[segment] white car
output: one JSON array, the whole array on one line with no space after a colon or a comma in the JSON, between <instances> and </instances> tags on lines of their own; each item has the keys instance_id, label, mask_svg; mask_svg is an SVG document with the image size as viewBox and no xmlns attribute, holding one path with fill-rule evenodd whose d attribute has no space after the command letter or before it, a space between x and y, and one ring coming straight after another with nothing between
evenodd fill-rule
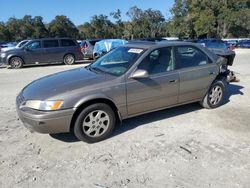
<instances>
[{"instance_id":1,"label":"white car","mask_svg":"<svg viewBox=\"0 0 250 188\"><path fill-rule=\"evenodd\" d=\"M13 49L22 47L23 45L30 41L31 40L24 40L22 41L21 41L15 46L3 48L0 50L3 52Z\"/></svg>"}]
</instances>

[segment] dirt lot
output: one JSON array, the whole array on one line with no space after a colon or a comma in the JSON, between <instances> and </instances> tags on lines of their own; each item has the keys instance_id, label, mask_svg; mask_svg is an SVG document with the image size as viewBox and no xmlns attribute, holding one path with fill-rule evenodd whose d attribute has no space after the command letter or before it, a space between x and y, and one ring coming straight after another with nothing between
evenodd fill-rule
<instances>
[{"instance_id":1,"label":"dirt lot","mask_svg":"<svg viewBox=\"0 0 250 188\"><path fill-rule=\"evenodd\" d=\"M191 104L141 116L124 121L122 126L117 127L112 137L102 142L94 144L88 144L78 141L71 134L46 135L29 132L18 119L15 109L15 97L22 88L34 79L56 72L82 66L82 64L71 66L56 65L25 68L20 70L0 69L0 175L0 187L86 187L90 188L119 187L191 187L223 187L227 188L232 187L241 188L250 186L250 50L238 50L235 63L232 69L239 73L241 82L227 86L227 93L224 105L219 108L212 110L203 109L197 104Z\"/></svg>"}]
</instances>

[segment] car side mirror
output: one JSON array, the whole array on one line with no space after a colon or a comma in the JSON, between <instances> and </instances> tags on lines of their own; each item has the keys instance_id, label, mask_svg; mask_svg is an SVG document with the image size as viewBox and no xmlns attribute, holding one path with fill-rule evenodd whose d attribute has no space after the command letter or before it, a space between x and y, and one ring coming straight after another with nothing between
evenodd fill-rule
<instances>
[{"instance_id":1,"label":"car side mirror","mask_svg":"<svg viewBox=\"0 0 250 188\"><path fill-rule=\"evenodd\" d=\"M144 78L148 78L149 76L148 71L141 69L139 69L137 70L131 74L130 78L137 79Z\"/></svg>"}]
</instances>

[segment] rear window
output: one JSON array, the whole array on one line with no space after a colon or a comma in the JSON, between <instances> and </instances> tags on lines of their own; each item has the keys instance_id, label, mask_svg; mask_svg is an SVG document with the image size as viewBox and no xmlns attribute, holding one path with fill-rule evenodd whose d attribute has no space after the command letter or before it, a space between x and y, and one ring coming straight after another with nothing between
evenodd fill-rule
<instances>
[{"instance_id":1,"label":"rear window","mask_svg":"<svg viewBox=\"0 0 250 188\"><path fill-rule=\"evenodd\" d=\"M76 46L75 42L72 40L66 39L62 39L61 41L61 45L64 46Z\"/></svg>"},{"instance_id":2,"label":"rear window","mask_svg":"<svg viewBox=\"0 0 250 188\"><path fill-rule=\"evenodd\" d=\"M205 54L200 50L192 47L193 46L179 46L181 47L177 47L177 55L179 60L179 64L180 68L183 68L192 67L204 65L209 63L207 55Z\"/></svg>"},{"instance_id":3,"label":"rear window","mask_svg":"<svg viewBox=\"0 0 250 188\"><path fill-rule=\"evenodd\" d=\"M44 48L58 47L59 45L58 40L45 40L44 43Z\"/></svg>"}]
</instances>

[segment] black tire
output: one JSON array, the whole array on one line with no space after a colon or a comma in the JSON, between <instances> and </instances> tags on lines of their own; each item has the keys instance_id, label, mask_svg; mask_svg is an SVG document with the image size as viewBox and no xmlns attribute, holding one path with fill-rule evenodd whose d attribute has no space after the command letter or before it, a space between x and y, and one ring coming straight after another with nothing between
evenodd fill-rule
<instances>
[{"instance_id":1,"label":"black tire","mask_svg":"<svg viewBox=\"0 0 250 188\"><path fill-rule=\"evenodd\" d=\"M205 108L210 109L216 108L220 106L223 102L225 89L224 83L220 80L217 80L213 82L205 96L201 102L200 100L200 105ZM214 94L213 96L213 92L214 92L217 91L216 95ZM213 97L214 96L216 97Z\"/></svg>"},{"instance_id":2,"label":"black tire","mask_svg":"<svg viewBox=\"0 0 250 188\"><path fill-rule=\"evenodd\" d=\"M106 138L111 134L115 126L116 121L116 117L114 112L110 106L106 104L102 103L97 103L89 106L83 109L78 116L75 122L73 131L75 135L79 140L90 143L98 142L105 139ZM106 117L108 117L110 121L106 120L102 121ZM100 117L99 121L98 118L96 113L99 113L99 119ZM90 117L94 119L91 120ZM98 128L99 124L101 126ZM100 116L102 115L103 117ZM106 128L101 128L104 127Z\"/></svg>"},{"instance_id":3,"label":"black tire","mask_svg":"<svg viewBox=\"0 0 250 188\"><path fill-rule=\"evenodd\" d=\"M66 54L63 59L64 64L69 65L71 65L75 63L75 59L74 55L70 54Z\"/></svg>"},{"instance_id":4,"label":"black tire","mask_svg":"<svg viewBox=\"0 0 250 188\"><path fill-rule=\"evenodd\" d=\"M22 68L24 63L22 59L19 57L12 57L9 61L10 67L13 69L17 69Z\"/></svg>"},{"instance_id":5,"label":"black tire","mask_svg":"<svg viewBox=\"0 0 250 188\"><path fill-rule=\"evenodd\" d=\"M97 54L93 54L93 57L92 58L94 61L97 60Z\"/></svg>"}]
</instances>

